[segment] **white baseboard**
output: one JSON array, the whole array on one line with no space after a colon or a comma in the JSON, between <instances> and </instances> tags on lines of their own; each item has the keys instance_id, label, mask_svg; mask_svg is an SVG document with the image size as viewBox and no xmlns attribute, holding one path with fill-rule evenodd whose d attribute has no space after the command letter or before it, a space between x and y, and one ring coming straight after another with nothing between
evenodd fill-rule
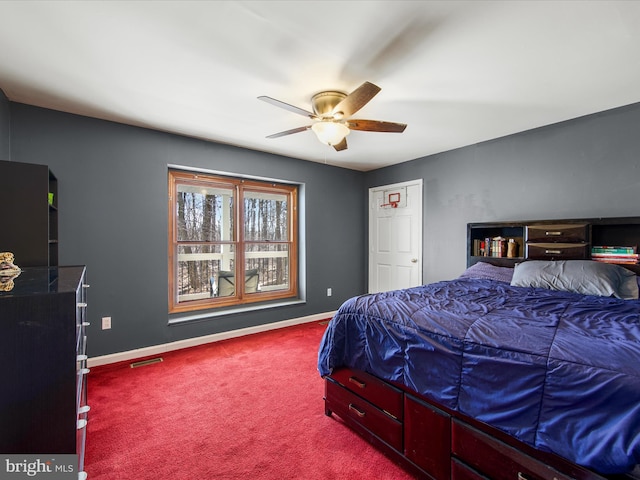
<instances>
[{"instance_id":1,"label":"white baseboard","mask_svg":"<svg viewBox=\"0 0 640 480\"><path fill-rule=\"evenodd\" d=\"M242 336L286 327L311 322L332 318L336 313L335 311L302 317L251 327L177 341L165 344L158 345L112 354L102 356L94 357L88 359L88 367L93 367L131 360L160 354L171 351L205 344Z\"/></svg>"}]
</instances>

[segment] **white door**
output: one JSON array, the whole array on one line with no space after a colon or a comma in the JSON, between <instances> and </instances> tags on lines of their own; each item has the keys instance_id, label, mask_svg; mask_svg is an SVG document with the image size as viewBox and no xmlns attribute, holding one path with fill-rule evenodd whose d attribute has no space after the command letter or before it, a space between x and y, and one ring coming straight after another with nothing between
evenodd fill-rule
<instances>
[{"instance_id":1,"label":"white door","mask_svg":"<svg viewBox=\"0 0 640 480\"><path fill-rule=\"evenodd\" d=\"M422 285L422 179L409 182L372 188L369 191L369 292L374 293Z\"/></svg>"}]
</instances>

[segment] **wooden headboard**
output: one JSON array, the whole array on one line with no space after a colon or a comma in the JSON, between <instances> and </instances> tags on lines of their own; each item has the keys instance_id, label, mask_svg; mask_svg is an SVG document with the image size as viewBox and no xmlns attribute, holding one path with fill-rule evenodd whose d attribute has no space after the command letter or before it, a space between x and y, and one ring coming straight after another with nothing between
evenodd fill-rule
<instances>
[{"instance_id":1,"label":"wooden headboard","mask_svg":"<svg viewBox=\"0 0 640 480\"><path fill-rule=\"evenodd\" d=\"M558 260L567 259L580 259L605 260L592 249L599 247L625 247L627 253L617 249L618 258L609 258L610 263L616 263L640 275L640 265L637 261L637 251L640 244L640 217L611 217L607 218L566 219L473 223L467 224L467 267L481 261L496 265L513 267L517 263L525 260L538 259Z\"/></svg>"}]
</instances>

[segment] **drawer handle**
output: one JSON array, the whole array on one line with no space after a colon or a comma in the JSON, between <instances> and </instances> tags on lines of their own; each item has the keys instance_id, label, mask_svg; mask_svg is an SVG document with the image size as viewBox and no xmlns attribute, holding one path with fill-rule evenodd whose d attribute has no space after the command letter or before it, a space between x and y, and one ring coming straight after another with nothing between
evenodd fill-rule
<instances>
[{"instance_id":1,"label":"drawer handle","mask_svg":"<svg viewBox=\"0 0 640 480\"><path fill-rule=\"evenodd\" d=\"M366 387L366 383L363 382L352 376L352 377L349 378L349 382L350 382L354 384L358 387L362 389L363 389Z\"/></svg>"},{"instance_id":2,"label":"drawer handle","mask_svg":"<svg viewBox=\"0 0 640 480\"><path fill-rule=\"evenodd\" d=\"M522 472L518 472L517 476L517 480L532 480L535 478L530 475L526 474ZM554 476L553 479L554 480L558 480L558 478Z\"/></svg>"},{"instance_id":3,"label":"drawer handle","mask_svg":"<svg viewBox=\"0 0 640 480\"><path fill-rule=\"evenodd\" d=\"M547 236L558 236L562 235L562 232L560 231L546 231L545 234Z\"/></svg>"},{"instance_id":4,"label":"drawer handle","mask_svg":"<svg viewBox=\"0 0 640 480\"><path fill-rule=\"evenodd\" d=\"M362 418L363 417L367 414L356 407L352 404L349 404L349 410L352 411L357 415Z\"/></svg>"},{"instance_id":5,"label":"drawer handle","mask_svg":"<svg viewBox=\"0 0 640 480\"><path fill-rule=\"evenodd\" d=\"M90 406L88 405L84 405L84 406L79 408L77 413L80 415L80 414L84 414L89 412L90 408Z\"/></svg>"},{"instance_id":6,"label":"drawer handle","mask_svg":"<svg viewBox=\"0 0 640 480\"><path fill-rule=\"evenodd\" d=\"M529 475L522 472L518 472L517 475L517 480L533 480L533 477ZM556 476L555 478L554 476L554 480L557 480Z\"/></svg>"},{"instance_id":7,"label":"drawer handle","mask_svg":"<svg viewBox=\"0 0 640 480\"><path fill-rule=\"evenodd\" d=\"M87 420L85 419L81 419L77 421L77 430L80 430L86 427L87 423Z\"/></svg>"},{"instance_id":8,"label":"drawer handle","mask_svg":"<svg viewBox=\"0 0 640 480\"><path fill-rule=\"evenodd\" d=\"M79 303L76 305L80 308L85 308L87 307L87 303Z\"/></svg>"},{"instance_id":9,"label":"drawer handle","mask_svg":"<svg viewBox=\"0 0 640 480\"><path fill-rule=\"evenodd\" d=\"M79 355L77 355L76 360L76 361L80 362L82 361L86 361L88 358L88 356L83 354Z\"/></svg>"},{"instance_id":10,"label":"drawer handle","mask_svg":"<svg viewBox=\"0 0 640 480\"><path fill-rule=\"evenodd\" d=\"M545 254L551 254L560 255L562 253L561 250L545 250Z\"/></svg>"}]
</instances>

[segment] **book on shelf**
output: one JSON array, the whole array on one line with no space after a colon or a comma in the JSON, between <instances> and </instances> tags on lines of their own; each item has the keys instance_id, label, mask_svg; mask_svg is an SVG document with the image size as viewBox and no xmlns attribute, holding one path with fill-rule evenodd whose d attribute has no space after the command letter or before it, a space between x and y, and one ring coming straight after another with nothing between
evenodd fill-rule
<instances>
[{"instance_id":1,"label":"book on shelf","mask_svg":"<svg viewBox=\"0 0 640 480\"><path fill-rule=\"evenodd\" d=\"M637 246L593 246L591 250L592 254L637 254Z\"/></svg>"},{"instance_id":2,"label":"book on shelf","mask_svg":"<svg viewBox=\"0 0 640 480\"><path fill-rule=\"evenodd\" d=\"M491 238L490 256L499 258L506 257L506 238L499 236Z\"/></svg>"},{"instance_id":3,"label":"book on shelf","mask_svg":"<svg viewBox=\"0 0 640 480\"><path fill-rule=\"evenodd\" d=\"M625 264L638 264L638 258L624 258L616 257L618 258L606 257L592 257L592 260L595 261L604 263Z\"/></svg>"},{"instance_id":4,"label":"book on shelf","mask_svg":"<svg viewBox=\"0 0 640 480\"><path fill-rule=\"evenodd\" d=\"M495 237L487 237L483 239L474 239L472 246L472 256L479 256L501 258L515 258L520 247L522 238L506 238L499 236ZM507 248L511 244L511 249Z\"/></svg>"},{"instance_id":5,"label":"book on shelf","mask_svg":"<svg viewBox=\"0 0 640 480\"><path fill-rule=\"evenodd\" d=\"M637 264L639 257L637 251L637 246L593 246L591 250L591 259L597 261L607 263L632 264Z\"/></svg>"},{"instance_id":6,"label":"book on shelf","mask_svg":"<svg viewBox=\"0 0 640 480\"><path fill-rule=\"evenodd\" d=\"M636 253L630 253L626 254L618 253L592 253L591 256L595 258L638 258L638 254Z\"/></svg>"},{"instance_id":7,"label":"book on shelf","mask_svg":"<svg viewBox=\"0 0 640 480\"><path fill-rule=\"evenodd\" d=\"M474 239L473 251L473 255L476 256L485 256L485 241L480 239Z\"/></svg>"}]
</instances>

